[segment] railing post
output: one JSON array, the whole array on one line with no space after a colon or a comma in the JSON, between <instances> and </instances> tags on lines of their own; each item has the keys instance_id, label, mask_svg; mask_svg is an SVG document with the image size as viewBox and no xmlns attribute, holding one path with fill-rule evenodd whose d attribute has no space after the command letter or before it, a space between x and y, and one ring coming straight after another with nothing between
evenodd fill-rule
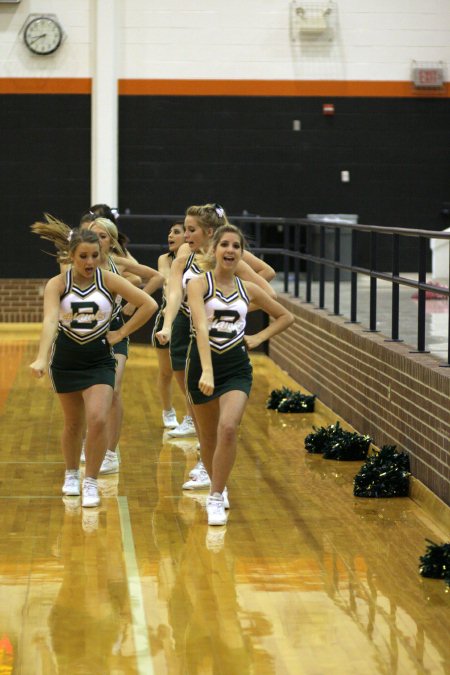
<instances>
[{"instance_id":1,"label":"railing post","mask_svg":"<svg viewBox=\"0 0 450 675\"><path fill-rule=\"evenodd\" d=\"M399 286L398 282L392 281L392 298L391 321L391 339L386 341L403 342L399 338ZM398 234L392 234L392 277L394 278L399 276L399 245L400 239Z\"/></svg>"},{"instance_id":2,"label":"railing post","mask_svg":"<svg viewBox=\"0 0 450 675\"><path fill-rule=\"evenodd\" d=\"M311 303L312 289L312 277L313 263L309 260L307 260L306 265L306 303ZM307 254L312 255L312 240L313 242L312 230L313 226L308 224L306 231L306 250Z\"/></svg>"},{"instance_id":3,"label":"railing post","mask_svg":"<svg viewBox=\"0 0 450 675\"><path fill-rule=\"evenodd\" d=\"M417 345L417 352L421 353L425 352L425 319L426 291L419 287L418 292L418 301L417 332L418 336ZM426 265L427 243L427 239L421 235L419 238L419 262L418 279L419 283L426 283Z\"/></svg>"},{"instance_id":4,"label":"railing post","mask_svg":"<svg viewBox=\"0 0 450 675\"><path fill-rule=\"evenodd\" d=\"M377 281L376 277L372 276L370 278L370 298L369 302L370 306L370 311L369 332L379 332L376 330L377 314ZM376 271L377 263L377 241L376 232L371 231L370 236L370 268L371 272Z\"/></svg>"},{"instance_id":5,"label":"railing post","mask_svg":"<svg viewBox=\"0 0 450 675\"><path fill-rule=\"evenodd\" d=\"M284 292L288 294L289 288L289 268L290 258L284 254ZM284 249L285 251L289 250L290 226L285 222L283 231L284 237Z\"/></svg>"},{"instance_id":6,"label":"railing post","mask_svg":"<svg viewBox=\"0 0 450 675\"><path fill-rule=\"evenodd\" d=\"M299 297L299 286L300 260L297 256L294 260L294 297L297 298ZM299 254L300 244L300 226L297 222L294 226L294 251Z\"/></svg>"},{"instance_id":7,"label":"railing post","mask_svg":"<svg viewBox=\"0 0 450 675\"><path fill-rule=\"evenodd\" d=\"M357 273L352 271L351 273L350 296L350 323L357 323ZM356 258L356 237L357 231L353 229L351 231L351 264L352 268L355 264Z\"/></svg>"},{"instance_id":8,"label":"railing post","mask_svg":"<svg viewBox=\"0 0 450 675\"><path fill-rule=\"evenodd\" d=\"M340 303L340 270L337 266L334 269L334 315L339 315ZM334 262L340 262L340 236L341 232L340 227L336 227L334 234Z\"/></svg>"},{"instance_id":9,"label":"railing post","mask_svg":"<svg viewBox=\"0 0 450 675\"><path fill-rule=\"evenodd\" d=\"M319 308L322 309L325 307L325 265L322 263L320 263L319 270ZM320 226L319 230L320 234L319 249L319 257L324 259L325 255L325 226Z\"/></svg>"}]
</instances>

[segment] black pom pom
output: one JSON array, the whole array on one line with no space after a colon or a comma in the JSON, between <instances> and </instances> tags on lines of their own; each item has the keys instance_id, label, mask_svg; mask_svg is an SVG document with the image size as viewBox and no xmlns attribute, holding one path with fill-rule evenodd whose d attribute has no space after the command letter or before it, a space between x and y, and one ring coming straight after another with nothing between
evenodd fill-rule
<instances>
[{"instance_id":1,"label":"black pom pom","mask_svg":"<svg viewBox=\"0 0 450 675\"><path fill-rule=\"evenodd\" d=\"M336 424L319 428L313 427L315 432L307 436L305 440L305 448L310 453L323 453L324 459L332 459L346 461L360 460L366 458L370 446L371 440L369 436L343 430L337 421Z\"/></svg>"},{"instance_id":2,"label":"black pom pom","mask_svg":"<svg viewBox=\"0 0 450 675\"><path fill-rule=\"evenodd\" d=\"M314 403L316 396L314 395L304 395L299 391L295 392L284 386L282 389L274 390L271 392L266 404L266 408L276 410L283 413L297 413L301 412L305 413L314 412Z\"/></svg>"},{"instance_id":3,"label":"black pom pom","mask_svg":"<svg viewBox=\"0 0 450 675\"><path fill-rule=\"evenodd\" d=\"M427 539L429 543L427 547L427 551L425 555L420 557L420 561L419 570L421 575L430 578L444 579L450 587L450 542L439 545Z\"/></svg>"},{"instance_id":4,"label":"black pom pom","mask_svg":"<svg viewBox=\"0 0 450 675\"><path fill-rule=\"evenodd\" d=\"M309 413L314 412L314 404L316 396L314 395L305 395L300 392L295 392L283 399L280 403L277 409L279 413Z\"/></svg>"},{"instance_id":5,"label":"black pom pom","mask_svg":"<svg viewBox=\"0 0 450 675\"><path fill-rule=\"evenodd\" d=\"M294 392L286 387L281 388L283 389L278 389L272 390L266 403L266 408L271 409L277 410L279 405L283 399L287 398Z\"/></svg>"},{"instance_id":6,"label":"black pom pom","mask_svg":"<svg viewBox=\"0 0 450 675\"><path fill-rule=\"evenodd\" d=\"M313 425L314 432L306 436L305 441L305 447L308 453L315 454L322 453L330 447L331 447L342 430L338 421L337 421L335 425L330 425L327 427L322 427L318 428Z\"/></svg>"},{"instance_id":7,"label":"black pom pom","mask_svg":"<svg viewBox=\"0 0 450 675\"><path fill-rule=\"evenodd\" d=\"M368 458L354 479L354 495L360 497L401 497L408 496L409 492L409 475L410 477L409 456L405 453L400 453L396 452L396 446L388 445L384 445L378 453Z\"/></svg>"}]
</instances>

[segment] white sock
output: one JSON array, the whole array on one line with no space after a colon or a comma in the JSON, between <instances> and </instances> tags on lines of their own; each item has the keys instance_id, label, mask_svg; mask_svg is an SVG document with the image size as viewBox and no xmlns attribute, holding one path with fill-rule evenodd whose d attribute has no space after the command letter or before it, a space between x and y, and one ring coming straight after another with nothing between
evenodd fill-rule
<instances>
[{"instance_id":1,"label":"white sock","mask_svg":"<svg viewBox=\"0 0 450 675\"><path fill-rule=\"evenodd\" d=\"M65 473L66 476L71 475L78 477L79 475L79 470L77 469L69 469L71 470L66 470Z\"/></svg>"}]
</instances>

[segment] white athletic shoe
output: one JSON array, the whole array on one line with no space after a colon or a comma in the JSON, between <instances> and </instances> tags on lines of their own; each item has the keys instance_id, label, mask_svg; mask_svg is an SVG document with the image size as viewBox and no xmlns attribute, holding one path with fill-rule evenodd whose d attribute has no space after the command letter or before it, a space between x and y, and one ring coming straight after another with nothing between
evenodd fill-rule
<instances>
[{"instance_id":1,"label":"white athletic shoe","mask_svg":"<svg viewBox=\"0 0 450 675\"><path fill-rule=\"evenodd\" d=\"M208 525L221 526L226 524L227 520L227 516L225 512L224 501L223 496L218 493L213 494L215 495L210 495L207 500L206 508L208 517Z\"/></svg>"},{"instance_id":2,"label":"white athletic shoe","mask_svg":"<svg viewBox=\"0 0 450 675\"><path fill-rule=\"evenodd\" d=\"M62 490L63 495L68 496L80 496L80 487L79 474L78 470L70 470L65 472L65 478Z\"/></svg>"},{"instance_id":3,"label":"white athletic shoe","mask_svg":"<svg viewBox=\"0 0 450 675\"><path fill-rule=\"evenodd\" d=\"M181 423L176 427L168 432L168 436L176 438L186 436L195 436L196 432L192 417L186 415Z\"/></svg>"},{"instance_id":4,"label":"white athletic shoe","mask_svg":"<svg viewBox=\"0 0 450 675\"><path fill-rule=\"evenodd\" d=\"M193 490L197 489L210 488L211 482L206 470L202 470L193 478L185 482L182 486L183 490Z\"/></svg>"},{"instance_id":5,"label":"white athletic shoe","mask_svg":"<svg viewBox=\"0 0 450 675\"><path fill-rule=\"evenodd\" d=\"M195 478L199 473L206 470L202 461L200 459L197 463L189 473L189 477L191 478Z\"/></svg>"},{"instance_id":6,"label":"white athletic shoe","mask_svg":"<svg viewBox=\"0 0 450 675\"><path fill-rule=\"evenodd\" d=\"M118 458L117 453L107 450L103 461L98 474L113 474L119 472L119 462Z\"/></svg>"},{"instance_id":7,"label":"white athletic shoe","mask_svg":"<svg viewBox=\"0 0 450 675\"><path fill-rule=\"evenodd\" d=\"M98 506L100 503L100 496L99 496L97 480L92 478L88 478L83 481L82 496L82 507L89 508Z\"/></svg>"},{"instance_id":8,"label":"white athletic shoe","mask_svg":"<svg viewBox=\"0 0 450 675\"><path fill-rule=\"evenodd\" d=\"M176 412L174 408L169 409L171 410L163 410L162 412L163 426L166 428L174 428L179 426L176 415Z\"/></svg>"}]
</instances>

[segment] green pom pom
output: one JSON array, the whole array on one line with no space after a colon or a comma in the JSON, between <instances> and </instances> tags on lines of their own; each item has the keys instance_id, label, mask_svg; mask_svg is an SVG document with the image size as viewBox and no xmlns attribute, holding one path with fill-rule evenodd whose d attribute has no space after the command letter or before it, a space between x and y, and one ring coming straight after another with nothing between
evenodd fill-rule
<instances>
[{"instance_id":1,"label":"green pom pom","mask_svg":"<svg viewBox=\"0 0 450 675\"><path fill-rule=\"evenodd\" d=\"M388 445L384 445L378 453L368 458L354 479L354 495L360 497L401 497L408 496L409 492L409 479L410 475L409 458L406 453L400 453L396 452L396 446Z\"/></svg>"},{"instance_id":2,"label":"green pom pom","mask_svg":"<svg viewBox=\"0 0 450 675\"><path fill-rule=\"evenodd\" d=\"M450 542L439 545L427 539L428 543L426 554L420 557L419 571L422 576L430 578L443 579L450 587Z\"/></svg>"},{"instance_id":3,"label":"green pom pom","mask_svg":"<svg viewBox=\"0 0 450 675\"><path fill-rule=\"evenodd\" d=\"M294 392L286 387L282 387L284 388L272 390L266 403L266 408L271 409L277 410L279 405L283 399L287 398Z\"/></svg>"},{"instance_id":4,"label":"green pom pom","mask_svg":"<svg viewBox=\"0 0 450 675\"><path fill-rule=\"evenodd\" d=\"M304 395L299 391L295 392L284 386L282 389L273 390L266 402L266 408L276 410L283 413L297 413L301 412L305 413L314 412L314 403L316 396L314 395Z\"/></svg>"},{"instance_id":5,"label":"green pom pom","mask_svg":"<svg viewBox=\"0 0 450 675\"><path fill-rule=\"evenodd\" d=\"M333 459L341 461L349 461L366 459L370 445L372 439L369 436L343 430L337 421L336 424L319 428L314 427L314 433L308 435L305 440L305 448L310 453L323 453L324 459Z\"/></svg>"}]
</instances>

